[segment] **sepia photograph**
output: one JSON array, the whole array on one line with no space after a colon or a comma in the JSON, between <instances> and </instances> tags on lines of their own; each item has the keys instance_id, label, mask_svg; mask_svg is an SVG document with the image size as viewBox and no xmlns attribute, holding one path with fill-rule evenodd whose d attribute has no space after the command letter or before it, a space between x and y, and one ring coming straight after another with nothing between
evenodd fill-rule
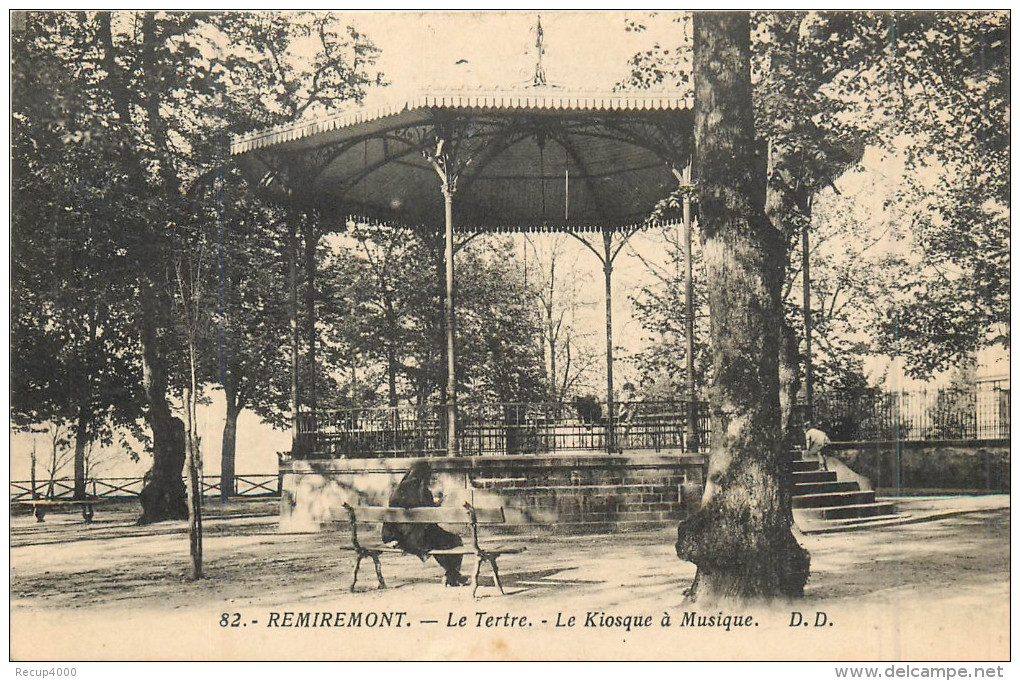
<instances>
[{"instance_id":1,"label":"sepia photograph","mask_svg":"<svg viewBox=\"0 0 1020 681\"><path fill-rule=\"evenodd\" d=\"M346 10L342 11L10 10L9 361L9 674L88 677L88 662L590 661L781 662L791 678L1004 678L1010 663L1010 11Z\"/></svg>"}]
</instances>

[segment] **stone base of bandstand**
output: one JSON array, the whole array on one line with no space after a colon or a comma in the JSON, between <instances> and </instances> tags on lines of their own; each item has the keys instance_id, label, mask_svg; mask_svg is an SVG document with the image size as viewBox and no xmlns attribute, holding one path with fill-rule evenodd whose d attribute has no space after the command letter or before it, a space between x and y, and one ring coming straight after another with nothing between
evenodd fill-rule
<instances>
[{"instance_id":1,"label":"stone base of bandstand","mask_svg":"<svg viewBox=\"0 0 1020 681\"><path fill-rule=\"evenodd\" d=\"M595 452L548 455L506 455L428 458L433 470L432 491L443 495L442 507L458 508L466 501L479 508L504 507L507 524L484 529L486 534L529 534L542 533L587 534L659 528L673 525L698 506L702 495L707 455L639 450L611 455ZM412 458L294 460L281 465L282 484L280 530L286 532L310 532L342 529L349 519L341 504L385 506L392 491L416 459Z\"/></svg>"}]
</instances>

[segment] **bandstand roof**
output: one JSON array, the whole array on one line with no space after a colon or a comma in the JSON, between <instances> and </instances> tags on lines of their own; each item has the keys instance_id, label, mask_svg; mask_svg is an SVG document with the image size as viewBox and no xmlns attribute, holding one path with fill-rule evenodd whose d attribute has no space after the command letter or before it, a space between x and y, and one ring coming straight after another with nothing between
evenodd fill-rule
<instances>
[{"instance_id":1,"label":"bandstand roof","mask_svg":"<svg viewBox=\"0 0 1020 681\"><path fill-rule=\"evenodd\" d=\"M441 139L457 173L454 222L458 230L485 231L584 230L641 225L659 201L678 185L673 170L687 164L693 149L692 99L680 96L613 93L576 93L541 86L499 91L428 91L375 108L368 108L235 136L230 147L252 178L268 191L342 215L378 222L442 227L445 214L439 176L429 157Z\"/></svg>"}]
</instances>

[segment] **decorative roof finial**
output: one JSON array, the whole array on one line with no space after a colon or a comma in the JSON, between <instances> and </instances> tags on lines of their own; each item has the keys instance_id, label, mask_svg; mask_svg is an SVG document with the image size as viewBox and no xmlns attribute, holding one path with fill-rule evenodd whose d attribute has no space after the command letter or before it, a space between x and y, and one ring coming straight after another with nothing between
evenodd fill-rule
<instances>
[{"instance_id":1,"label":"decorative roof finial","mask_svg":"<svg viewBox=\"0 0 1020 681\"><path fill-rule=\"evenodd\" d=\"M543 86L547 85L546 77L542 63L542 59L544 52L544 32L542 28L540 15L538 14L536 28L536 40L537 58L535 74L533 81L533 86Z\"/></svg>"}]
</instances>

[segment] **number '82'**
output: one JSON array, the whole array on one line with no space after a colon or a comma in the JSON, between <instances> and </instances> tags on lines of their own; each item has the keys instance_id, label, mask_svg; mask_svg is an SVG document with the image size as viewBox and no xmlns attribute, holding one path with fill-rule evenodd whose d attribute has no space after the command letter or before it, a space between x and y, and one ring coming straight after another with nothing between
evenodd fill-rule
<instances>
[{"instance_id":1,"label":"number '82'","mask_svg":"<svg viewBox=\"0 0 1020 681\"><path fill-rule=\"evenodd\" d=\"M241 626L241 613L222 613L219 623L221 627L237 627Z\"/></svg>"}]
</instances>

